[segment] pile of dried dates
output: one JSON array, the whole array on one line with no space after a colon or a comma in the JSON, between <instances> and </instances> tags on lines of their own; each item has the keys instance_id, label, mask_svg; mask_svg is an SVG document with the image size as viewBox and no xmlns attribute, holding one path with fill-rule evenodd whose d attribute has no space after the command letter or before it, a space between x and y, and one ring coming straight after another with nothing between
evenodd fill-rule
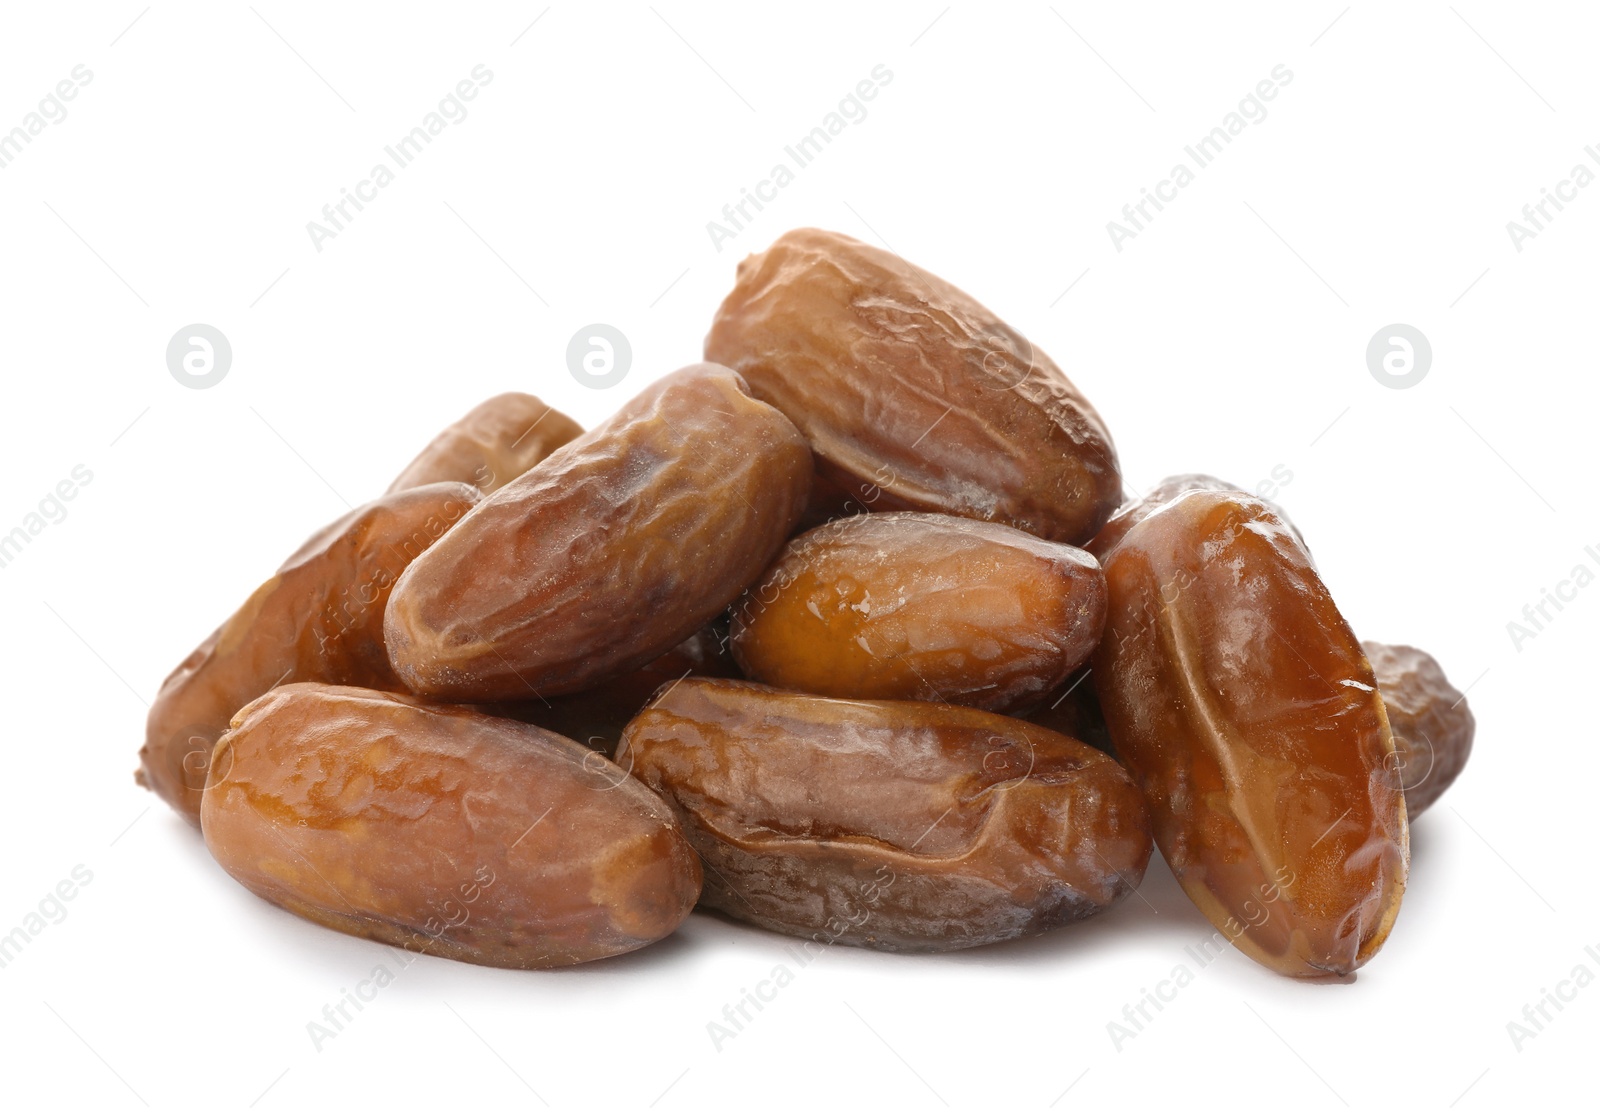
<instances>
[{"instance_id":1,"label":"pile of dried dates","mask_svg":"<svg viewBox=\"0 0 1600 1115\"><path fill-rule=\"evenodd\" d=\"M1396 920L1408 871L1408 824L1458 776L1471 748L1474 718L1431 657L1413 648L1359 642L1332 599L1299 532L1278 507L1207 475L1182 475L1127 501L1108 429L1084 396L1043 353L962 291L893 255L837 234L805 228L742 263L696 363L656 381L589 432L528 394L493 397L438 436L382 496L320 530L169 676L150 712L138 778L198 827L217 862L258 896L330 928L441 956L520 969L566 965L627 952L669 935L697 904L782 934L888 951L947 951L1035 934L1104 911L1141 883L1154 842L1197 907L1242 953L1287 976L1348 975L1378 952Z\"/></svg>"}]
</instances>

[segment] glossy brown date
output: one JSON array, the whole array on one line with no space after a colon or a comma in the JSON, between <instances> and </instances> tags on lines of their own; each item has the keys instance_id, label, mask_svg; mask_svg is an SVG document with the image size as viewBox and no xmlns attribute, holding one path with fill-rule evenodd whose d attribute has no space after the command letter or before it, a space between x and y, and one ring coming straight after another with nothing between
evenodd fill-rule
<instances>
[{"instance_id":1,"label":"glossy brown date","mask_svg":"<svg viewBox=\"0 0 1600 1115\"><path fill-rule=\"evenodd\" d=\"M750 682L689 678L663 692L627 727L616 762L668 800L707 867L703 905L781 933L889 951L934 951L964 948L1033 934L1102 911L1138 885L1150 854L1149 826L1139 793L1120 765L1086 745L1024 722L969 708L912 702L849 701L785 692Z\"/></svg>"},{"instance_id":2,"label":"glossy brown date","mask_svg":"<svg viewBox=\"0 0 1600 1115\"><path fill-rule=\"evenodd\" d=\"M1409 820L1413 820L1436 801L1461 774L1470 756L1475 732L1475 719L1463 694L1450 683L1438 661L1425 652L1410 646L1363 642L1363 647L1374 670L1396 744L1396 770L1403 787Z\"/></svg>"},{"instance_id":3,"label":"glossy brown date","mask_svg":"<svg viewBox=\"0 0 1600 1115\"><path fill-rule=\"evenodd\" d=\"M439 434L397 477L388 489L390 493L441 481L470 483L486 495L496 491L582 433L581 425L531 395L513 392L489 398Z\"/></svg>"},{"instance_id":4,"label":"glossy brown date","mask_svg":"<svg viewBox=\"0 0 1600 1115\"><path fill-rule=\"evenodd\" d=\"M382 640L383 613L388 596L404 569L467 513L480 498L476 489L461 483L437 483L393 493L357 509L317 533L167 677L149 712L137 779L196 825L212 746L239 708L278 684L309 680L400 691L403 687L390 667Z\"/></svg>"},{"instance_id":5,"label":"glossy brown date","mask_svg":"<svg viewBox=\"0 0 1600 1115\"><path fill-rule=\"evenodd\" d=\"M1003 712L1035 703L1087 658L1100 637L1105 615L1105 580L1097 562L1086 552L997 524L935 514L904 512L853 516L827 523L791 541L764 575L734 604L731 651L746 675L774 686L834 697L939 701Z\"/></svg>"},{"instance_id":6,"label":"glossy brown date","mask_svg":"<svg viewBox=\"0 0 1600 1115\"><path fill-rule=\"evenodd\" d=\"M775 409L748 396L743 379L724 367L702 364L680 370L650 385L605 423L563 447L486 500L402 575L388 603L384 632L393 668L413 692L441 699L486 700L534 699L586 689L658 658L720 613L765 567L805 508L812 470L811 454L793 424Z\"/></svg>"},{"instance_id":7,"label":"glossy brown date","mask_svg":"<svg viewBox=\"0 0 1600 1115\"><path fill-rule=\"evenodd\" d=\"M1050 540L1078 544L1091 537L1116 507L1122 488L1115 450L1100 416L1048 357L963 291L890 253L833 232L801 228L784 234L765 252L745 259L705 341L705 357L741 371L755 394L792 418L817 454L822 493L842 491L863 509L932 511L1003 523Z\"/></svg>"},{"instance_id":8,"label":"glossy brown date","mask_svg":"<svg viewBox=\"0 0 1600 1115\"><path fill-rule=\"evenodd\" d=\"M1344 975L1366 963L1382 947L1399 909L1408 863L1407 811L1393 769L1395 747L1371 666L1293 532L1266 503L1237 492L1193 491L1160 506L1130 530L1105 560L1110 602L1106 633L1093 659L1093 675L1115 748L1145 793L1158 845L1185 890L1216 927L1246 954L1272 969L1292 976Z\"/></svg>"},{"instance_id":9,"label":"glossy brown date","mask_svg":"<svg viewBox=\"0 0 1600 1115\"><path fill-rule=\"evenodd\" d=\"M602 757L563 737L527 725L360 688L298 684L277 688L242 709L219 742L201 811L207 847L226 871L260 897L308 919L342 932L448 958L501 967L539 968L574 964L630 951L669 935L690 912L700 891L701 866L665 804Z\"/></svg>"}]
</instances>

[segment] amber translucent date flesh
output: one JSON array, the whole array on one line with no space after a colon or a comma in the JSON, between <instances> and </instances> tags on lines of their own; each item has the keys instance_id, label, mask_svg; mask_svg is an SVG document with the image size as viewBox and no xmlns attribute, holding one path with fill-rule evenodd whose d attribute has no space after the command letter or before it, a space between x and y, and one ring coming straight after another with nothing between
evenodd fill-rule
<instances>
[{"instance_id":1,"label":"amber translucent date flesh","mask_svg":"<svg viewBox=\"0 0 1600 1115\"><path fill-rule=\"evenodd\" d=\"M512 392L489 398L439 434L397 477L388 489L390 493L435 482L452 481L471 484L486 494L496 491L582 433L582 426L532 395Z\"/></svg>"},{"instance_id":2,"label":"amber translucent date flesh","mask_svg":"<svg viewBox=\"0 0 1600 1115\"><path fill-rule=\"evenodd\" d=\"M750 682L689 678L665 691L629 725L618 753L617 763L664 796L707 866L704 905L778 932L889 951L954 950L1032 934L1103 910L1139 884L1150 853L1150 834L1139 792L1116 762L1086 745L1018 720L968 708L927 703L850 701L785 692Z\"/></svg>"},{"instance_id":3,"label":"amber translucent date flesh","mask_svg":"<svg viewBox=\"0 0 1600 1115\"><path fill-rule=\"evenodd\" d=\"M759 581L742 596L733 609L732 651L747 676L779 687L836 697L940 701L1000 711L1033 704L1087 658L1100 637L1105 611L1105 584L1098 563L1084 551L995 524L934 514L906 512L854 516L829 522L791 541Z\"/></svg>"},{"instance_id":4,"label":"amber translucent date flesh","mask_svg":"<svg viewBox=\"0 0 1600 1115\"><path fill-rule=\"evenodd\" d=\"M167 678L149 711L138 779L197 826L211 748L238 709L276 684L309 680L401 691L403 687L391 669L381 637L385 601L406 566L467 513L480 497L476 489L461 483L437 483L394 493L354 510L313 536Z\"/></svg>"},{"instance_id":5,"label":"amber translucent date flesh","mask_svg":"<svg viewBox=\"0 0 1600 1115\"><path fill-rule=\"evenodd\" d=\"M829 481L819 491L839 491L868 510L923 510L1004 523L1051 540L1078 544L1091 537L1119 503L1121 481L1114 447L1098 414L1048 357L963 291L894 255L836 233L803 228L782 235L766 252L745 259L706 339L705 357L741 371L755 395L788 414L809 440Z\"/></svg>"},{"instance_id":6,"label":"amber translucent date flesh","mask_svg":"<svg viewBox=\"0 0 1600 1115\"><path fill-rule=\"evenodd\" d=\"M1291 530L1265 503L1239 493L1196 491L1168 502L1132 528L1105 561L1110 601L1106 634L1093 659L1093 676L1117 753L1144 790L1158 845L1189 896L1228 939L1265 966L1293 976L1348 974L1379 950L1398 911L1409 859L1406 814L1398 780L1393 777L1394 746L1371 667Z\"/></svg>"},{"instance_id":7,"label":"amber translucent date flesh","mask_svg":"<svg viewBox=\"0 0 1600 1115\"><path fill-rule=\"evenodd\" d=\"M700 865L665 804L602 757L567 739L527 725L359 688L299 684L277 688L243 709L218 744L201 814L206 845L223 868L260 897L332 929L435 955L500 967L539 968L579 963L633 950L668 935L690 913L700 889Z\"/></svg>"},{"instance_id":8,"label":"amber translucent date flesh","mask_svg":"<svg viewBox=\"0 0 1600 1115\"><path fill-rule=\"evenodd\" d=\"M626 726L662 687L690 676L739 677L739 671L727 649L727 637L720 625L703 629L662 656L626 674L577 693L517 702L500 702L481 706L486 712L536 725L570 738L608 756L614 752Z\"/></svg>"},{"instance_id":9,"label":"amber translucent date flesh","mask_svg":"<svg viewBox=\"0 0 1600 1115\"><path fill-rule=\"evenodd\" d=\"M1408 818L1412 820L1437 801L1461 773L1471 753L1476 722L1463 694L1448 681L1440 664L1428 653L1410 646L1362 642L1373 668L1396 744L1396 763L1406 802Z\"/></svg>"},{"instance_id":10,"label":"amber translucent date flesh","mask_svg":"<svg viewBox=\"0 0 1600 1115\"><path fill-rule=\"evenodd\" d=\"M680 370L648 386L608 421L573 441L487 499L402 576L389 601L384 631L392 664L412 692L455 700L516 700L576 692L627 672L662 655L718 615L764 569L806 507L813 465L806 443L784 415L747 395L743 380L725 368L702 364Z\"/></svg>"}]
</instances>

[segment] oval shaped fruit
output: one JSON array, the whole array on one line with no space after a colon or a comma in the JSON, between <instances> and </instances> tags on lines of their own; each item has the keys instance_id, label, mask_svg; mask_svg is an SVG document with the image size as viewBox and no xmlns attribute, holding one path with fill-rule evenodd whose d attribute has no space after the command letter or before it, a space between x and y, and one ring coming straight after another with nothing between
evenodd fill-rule
<instances>
[{"instance_id":1,"label":"oval shaped fruit","mask_svg":"<svg viewBox=\"0 0 1600 1115\"><path fill-rule=\"evenodd\" d=\"M616 762L667 799L708 869L703 905L778 932L888 951L949 951L1033 934L1104 910L1138 885L1151 852L1148 823L1138 791L1119 765L1092 747L1020 721L969 708L913 702L848 701L786 692L750 682L689 678L664 691L628 726Z\"/></svg>"},{"instance_id":2,"label":"oval shaped fruit","mask_svg":"<svg viewBox=\"0 0 1600 1115\"><path fill-rule=\"evenodd\" d=\"M1394 744L1371 667L1293 532L1265 502L1236 492L1194 491L1167 502L1131 529L1104 562L1110 601L1106 633L1093 659L1093 676L1117 754L1137 779L1149 806L1157 843L1189 897L1236 946L1264 965L1292 976L1346 975L1368 961L1383 945L1399 908L1409 860L1405 804L1393 776Z\"/></svg>"},{"instance_id":3,"label":"oval shaped fruit","mask_svg":"<svg viewBox=\"0 0 1600 1115\"><path fill-rule=\"evenodd\" d=\"M749 677L775 686L834 697L939 701L1004 712L1037 701L1086 659L1100 637L1105 615L1105 581L1097 562L1086 552L997 524L926 513L904 512L852 516L830 522L792 540L733 608L732 653Z\"/></svg>"},{"instance_id":4,"label":"oval shaped fruit","mask_svg":"<svg viewBox=\"0 0 1600 1115\"><path fill-rule=\"evenodd\" d=\"M898 257L837 233L802 228L782 235L766 252L745 259L705 341L705 357L743 373L755 394L792 418L817 454L820 472L872 510L923 510L1003 523L1050 540L1079 544L1092 536L1119 503L1121 482L1115 450L1098 413L1046 355L963 291Z\"/></svg>"},{"instance_id":5,"label":"oval shaped fruit","mask_svg":"<svg viewBox=\"0 0 1600 1115\"><path fill-rule=\"evenodd\" d=\"M602 425L566 445L486 500L401 577L388 603L385 631L391 663L412 692L448 700L508 700L575 692L643 665L671 649L721 612L765 567L805 508L812 470L811 455L797 430L780 412L748 396L742 379L725 368L702 364L680 370L649 386Z\"/></svg>"},{"instance_id":6,"label":"oval shaped fruit","mask_svg":"<svg viewBox=\"0 0 1600 1115\"><path fill-rule=\"evenodd\" d=\"M439 434L400 474L387 490L391 493L439 481L453 481L471 484L487 495L499 489L584 432L579 424L532 395L513 392L489 398Z\"/></svg>"},{"instance_id":7,"label":"oval shaped fruit","mask_svg":"<svg viewBox=\"0 0 1600 1115\"><path fill-rule=\"evenodd\" d=\"M278 684L305 680L397 690L404 688L390 667L381 636L385 602L405 567L470 511L480 497L476 489L461 483L437 483L394 493L362 506L318 532L297 551L231 617L168 676L149 711L138 779L196 826L212 747L239 708Z\"/></svg>"},{"instance_id":8,"label":"oval shaped fruit","mask_svg":"<svg viewBox=\"0 0 1600 1115\"><path fill-rule=\"evenodd\" d=\"M1397 772L1402 783L1409 821L1416 818L1443 794L1461 773L1471 754L1476 722L1463 694L1450 683L1438 661L1426 652L1410 646L1365 642L1361 644L1372 666L1395 741Z\"/></svg>"},{"instance_id":9,"label":"oval shaped fruit","mask_svg":"<svg viewBox=\"0 0 1600 1115\"><path fill-rule=\"evenodd\" d=\"M570 740L528 725L360 688L300 684L279 687L243 708L218 743L201 813L206 844L223 869L257 895L302 917L345 933L454 959L501 967L540 968L574 964L630 951L669 935L691 910L700 891L701 867L666 805L606 760Z\"/></svg>"}]
</instances>

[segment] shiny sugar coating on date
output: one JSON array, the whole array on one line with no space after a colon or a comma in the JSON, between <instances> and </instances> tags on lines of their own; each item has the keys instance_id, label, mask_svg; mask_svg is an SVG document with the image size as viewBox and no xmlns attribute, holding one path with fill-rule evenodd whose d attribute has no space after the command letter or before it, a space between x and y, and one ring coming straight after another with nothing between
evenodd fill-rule
<instances>
[{"instance_id":1,"label":"shiny sugar coating on date","mask_svg":"<svg viewBox=\"0 0 1600 1115\"><path fill-rule=\"evenodd\" d=\"M1117 506L1122 484L1115 450L1101 417L1050 358L965 292L895 255L834 232L797 228L739 265L735 287L719 308L705 343L705 357L743 373L754 394L791 417L818 456L820 516L854 504L873 511L921 510L999 522L1057 542L1080 543L1091 537Z\"/></svg>"},{"instance_id":2,"label":"shiny sugar coating on date","mask_svg":"<svg viewBox=\"0 0 1600 1115\"><path fill-rule=\"evenodd\" d=\"M690 912L701 889L700 865L671 812L660 800L597 753L542 729L461 709L359 688L298 684L279 687L243 708L218 743L202 805L202 827L208 848L225 870L257 895L307 919L343 932L434 955L499 967L540 968L574 964L630 951L668 935Z\"/></svg>"},{"instance_id":3,"label":"shiny sugar coating on date","mask_svg":"<svg viewBox=\"0 0 1600 1115\"><path fill-rule=\"evenodd\" d=\"M1232 491L1190 491L1158 507L1129 530L1104 560L1110 601L1106 633L1092 661L1093 677L1115 749L1145 793L1158 846L1191 899L1236 946L1269 968L1293 976L1345 975L1367 962L1384 943L1399 908L1408 866L1408 829L1391 732L1372 668L1291 528L1263 501Z\"/></svg>"},{"instance_id":4,"label":"shiny sugar coating on date","mask_svg":"<svg viewBox=\"0 0 1600 1115\"><path fill-rule=\"evenodd\" d=\"M888 951L942 951L1028 936L1102 911L1138 886L1151 850L1148 821L1138 790L1118 763L1087 745L1021 721L969 708L918 702L841 700L782 691L751 682L689 678L666 689L627 727L616 763L664 796L707 866L704 905L780 933Z\"/></svg>"},{"instance_id":5,"label":"shiny sugar coating on date","mask_svg":"<svg viewBox=\"0 0 1600 1115\"><path fill-rule=\"evenodd\" d=\"M766 573L734 604L731 643L733 655L748 677L780 687L833 697L939 701L1004 712L1036 702L1087 658L1100 636L1105 614L1105 580L1097 562L1083 551L997 524L928 513L903 512L852 516L825 524L790 541Z\"/></svg>"}]
</instances>

